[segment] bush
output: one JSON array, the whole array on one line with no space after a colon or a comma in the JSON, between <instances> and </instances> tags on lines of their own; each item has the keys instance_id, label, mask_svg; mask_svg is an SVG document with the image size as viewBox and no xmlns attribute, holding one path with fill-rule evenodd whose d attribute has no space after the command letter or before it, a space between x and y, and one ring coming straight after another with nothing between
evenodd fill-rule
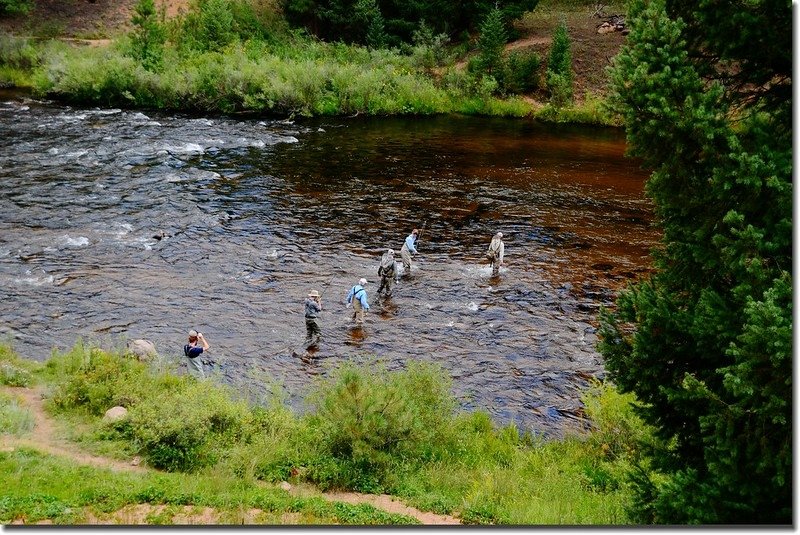
<instances>
[{"instance_id":1,"label":"bush","mask_svg":"<svg viewBox=\"0 0 800 535\"><path fill-rule=\"evenodd\" d=\"M556 106L562 106L571 102L573 97L573 77L571 61L570 40L565 23L561 22L556 29L553 36L546 75L546 83L551 95L551 103Z\"/></svg>"},{"instance_id":2,"label":"bush","mask_svg":"<svg viewBox=\"0 0 800 535\"><path fill-rule=\"evenodd\" d=\"M413 63L416 67L430 70L444 65L449 59L446 46L449 42L449 37L443 33L435 35L430 27L422 21L418 29L413 32L413 46L411 49L411 55Z\"/></svg>"},{"instance_id":3,"label":"bush","mask_svg":"<svg viewBox=\"0 0 800 535\"><path fill-rule=\"evenodd\" d=\"M592 384L588 390L584 392L582 399L587 416L591 422L592 430L589 441L610 458L617 458L631 455L650 434L651 430L635 412L635 397L631 394L621 394L610 384L597 381Z\"/></svg>"},{"instance_id":4,"label":"bush","mask_svg":"<svg viewBox=\"0 0 800 535\"><path fill-rule=\"evenodd\" d=\"M10 344L0 344L0 384L17 387L27 387L34 383L34 372L41 367L38 363L20 358L13 350Z\"/></svg>"},{"instance_id":5,"label":"bush","mask_svg":"<svg viewBox=\"0 0 800 535\"><path fill-rule=\"evenodd\" d=\"M358 367L348 364L337 370L330 380L321 384L312 399L315 411L310 423L320 437L321 456L313 470L313 479L328 486L339 486L375 492L383 488L394 476L391 472L403 469L405 463L418 464L443 455L444 442L456 403L449 390L450 382L439 367L422 363L411 363L406 371L390 373L382 366Z\"/></svg>"},{"instance_id":6,"label":"bush","mask_svg":"<svg viewBox=\"0 0 800 535\"><path fill-rule=\"evenodd\" d=\"M39 56L37 50L28 39L20 38L4 34L0 34L0 65L21 69L31 69L39 64Z\"/></svg>"},{"instance_id":7,"label":"bush","mask_svg":"<svg viewBox=\"0 0 800 535\"><path fill-rule=\"evenodd\" d=\"M134 27L131 38L132 57L139 60L146 70L156 71L160 70L163 61L164 45L166 38L166 31L163 24L158 19L155 8L154 0L139 0L134 9L134 15L131 20Z\"/></svg>"},{"instance_id":8,"label":"bush","mask_svg":"<svg viewBox=\"0 0 800 535\"><path fill-rule=\"evenodd\" d=\"M152 466L169 471L189 471L216 463L224 451L237 441L245 438L248 427L249 411L245 403L233 401L227 391L208 381L196 381L186 378L171 389L165 389L133 406L127 417L115 426L121 434L131 440Z\"/></svg>"},{"instance_id":9,"label":"bush","mask_svg":"<svg viewBox=\"0 0 800 535\"><path fill-rule=\"evenodd\" d=\"M550 95L550 103L556 107L562 107L571 103L573 95L572 84L571 78L562 74L558 74L548 70L546 82Z\"/></svg>"},{"instance_id":10,"label":"bush","mask_svg":"<svg viewBox=\"0 0 800 535\"><path fill-rule=\"evenodd\" d=\"M273 403L269 408L256 407L253 411L246 434L248 439L234 445L224 462L229 469L239 477L252 478L273 482L282 481L301 474L312 458L317 450L318 437L305 420L298 418L286 407Z\"/></svg>"},{"instance_id":11,"label":"bush","mask_svg":"<svg viewBox=\"0 0 800 535\"><path fill-rule=\"evenodd\" d=\"M505 60L503 74L503 81L502 85L505 92L515 94L526 93L534 91L540 88L539 70L541 63L541 58L537 53L530 51L518 51L516 50L511 52Z\"/></svg>"},{"instance_id":12,"label":"bush","mask_svg":"<svg viewBox=\"0 0 800 535\"><path fill-rule=\"evenodd\" d=\"M102 415L110 408L117 405L130 407L145 397L148 390L145 378L147 369L146 365L137 361L109 353L97 348L85 347L81 344L77 344L70 353L60 358L52 359L47 363L50 368L61 368L67 375L56 385L51 401L56 408L68 411L80 411L93 415Z\"/></svg>"},{"instance_id":13,"label":"bush","mask_svg":"<svg viewBox=\"0 0 800 535\"><path fill-rule=\"evenodd\" d=\"M474 61L469 63L469 67L482 74L493 75L496 79L502 70L503 60L503 52L505 44L507 40L507 35L502 13L496 5L489 13L481 26L480 33L477 45L478 53Z\"/></svg>"},{"instance_id":14,"label":"bush","mask_svg":"<svg viewBox=\"0 0 800 535\"><path fill-rule=\"evenodd\" d=\"M33 381L33 376L28 370L7 362L0 362L0 384L16 387L27 387L31 385Z\"/></svg>"},{"instance_id":15,"label":"bush","mask_svg":"<svg viewBox=\"0 0 800 535\"><path fill-rule=\"evenodd\" d=\"M35 4L34 0L0 0L0 14L17 15L24 15L29 13L33 8Z\"/></svg>"},{"instance_id":16,"label":"bush","mask_svg":"<svg viewBox=\"0 0 800 535\"><path fill-rule=\"evenodd\" d=\"M0 435L6 434L17 435L21 435L30 431L33 429L35 421L33 414L22 405L16 397L0 392Z\"/></svg>"},{"instance_id":17,"label":"bush","mask_svg":"<svg viewBox=\"0 0 800 535\"><path fill-rule=\"evenodd\" d=\"M191 4L190 12L171 23L170 39L185 55L190 55L194 52L218 51L234 39L233 28L233 18L228 4L217 0L197 0ZM216 8L220 9L219 17L215 17L213 13L209 12ZM222 43L216 43L217 39Z\"/></svg>"}]
</instances>

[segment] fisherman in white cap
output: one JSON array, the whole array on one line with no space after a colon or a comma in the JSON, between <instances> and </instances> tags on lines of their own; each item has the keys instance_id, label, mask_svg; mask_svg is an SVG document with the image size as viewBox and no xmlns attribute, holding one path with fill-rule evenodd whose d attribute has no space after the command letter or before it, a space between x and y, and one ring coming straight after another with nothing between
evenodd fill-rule
<instances>
[{"instance_id":1,"label":"fisherman in white cap","mask_svg":"<svg viewBox=\"0 0 800 535\"><path fill-rule=\"evenodd\" d=\"M318 321L318 315L322 312L321 296L317 290L311 290L305 300L305 318L307 333L305 344L307 350L317 345L321 337L321 330Z\"/></svg>"},{"instance_id":2,"label":"fisherman in white cap","mask_svg":"<svg viewBox=\"0 0 800 535\"><path fill-rule=\"evenodd\" d=\"M410 275L412 266L411 263L412 254L416 254L418 252L416 248L416 244L419 234L419 229L413 229L411 234L407 236L401 249L401 257L404 268L404 275Z\"/></svg>"},{"instance_id":3,"label":"fisherman in white cap","mask_svg":"<svg viewBox=\"0 0 800 535\"><path fill-rule=\"evenodd\" d=\"M492 239L486 254L487 257L490 261L492 268L492 276L497 276L499 272L499 269L503 262L504 252L504 244L502 240L503 236L502 232L497 232Z\"/></svg>"},{"instance_id":4,"label":"fisherman in white cap","mask_svg":"<svg viewBox=\"0 0 800 535\"><path fill-rule=\"evenodd\" d=\"M361 278L358 283L351 288L346 297L347 308L353 307L353 319L358 326L364 323L364 312L370 309L367 298L367 293L364 287L368 281L364 278Z\"/></svg>"},{"instance_id":5,"label":"fisherman in white cap","mask_svg":"<svg viewBox=\"0 0 800 535\"><path fill-rule=\"evenodd\" d=\"M397 273L394 249L388 249L382 256L380 265L378 269L378 274L381 279L380 285L377 291L379 297L385 289L385 296L390 297L392 293L392 285L395 281Z\"/></svg>"},{"instance_id":6,"label":"fisherman in white cap","mask_svg":"<svg viewBox=\"0 0 800 535\"><path fill-rule=\"evenodd\" d=\"M204 337L203 334L195 330L190 330L188 336L188 343L184 345L184 354L186 358L187 367L190 374L200 378L204 380L205 376L200 356L203 352L208 350L210 346Z\"/></svg>"}]
</instances>

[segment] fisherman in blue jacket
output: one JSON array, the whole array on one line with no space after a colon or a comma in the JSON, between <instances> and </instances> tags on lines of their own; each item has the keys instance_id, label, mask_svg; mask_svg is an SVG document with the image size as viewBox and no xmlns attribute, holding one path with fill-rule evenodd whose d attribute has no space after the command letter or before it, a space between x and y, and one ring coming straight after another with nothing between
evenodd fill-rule
<instances>
[{"instance_id":1,"label":"fisherman in blue jacket","mask_svg":"<svg viewBox=\"0 0 800 535\"><path fill-rule=\"evenodd\" d=\"M365 278L361 278L358 284L353 286L348 293L346 298L347 304L347 308L353 307L353 319L358 326L364 323L364 312L369 310L369 306L367 297L367 293L364 286L367 282Z\"/></svg>"},{"instance_id":2,"label":"fisherman in blue jacket","mask_svg":"<svg viewBox=\"0 0 800 535\"><path fill-rule=\"evenodd\" d=\"M415 246L419 233L419 229L414 229L411 234L407 236L401 249L401 257L405 275L409 275L411 272L411 255L417 253L417 250Z\"/></svg>"}]
</instances>

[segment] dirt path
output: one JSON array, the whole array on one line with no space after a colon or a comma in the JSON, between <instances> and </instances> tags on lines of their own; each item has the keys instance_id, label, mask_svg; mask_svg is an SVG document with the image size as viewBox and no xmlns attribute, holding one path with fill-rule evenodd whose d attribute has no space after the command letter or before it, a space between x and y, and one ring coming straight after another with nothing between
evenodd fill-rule
<instances>
[{"instance_id":1,"label":"dirt path","mask_svg":"<svg viewBox=\"0 0 800 535\"><path fill-rule=\"evenodd\" d=\"M119 461L82 452L75 446L58 437L54 423L46 414L41 390L24 388L8 387L3 387L4 391L21 398L26 406L30 409L35 421L34 427L29 436L19 438L6 435L0 435L0 449L7 451L24 446L33 448L53 455L70 458L81 464L107 468L117 471L147 471L144 467L138 466L138 461L135 459L130 462Z\"/></svg>"},{"instance_id":2,"label":"dirt path","mask_svg":"<svg viewBox=\"0 0 800 535\"><path fill-rule=\"evenodd\" d=\"M34 429L23 438L0 434L0 451L11 451L20 447L29 447L52 455L69 458L80 464L120 471L148 472L156 470L140 466L137 457L128 462L111 459L86 453L59 436L56 424L44 410L43 389L0 386L3 391L20 399L31 412L34 418ZM322 493L310 485L290 485L284 482L281 487L296 496L318 496L333 502L345 502L351 504L368 504L378 509L415 518L424 525L438 525L461 524L457 518L423 511L407 506L394 497L387 495L375 495L347 492ZM121 510L102 517L89 517L87 522L99 524L118 523L145 524L149 515L157 514L166 507L162 505L139 504L125 507ZM219 518L211 509L207 508L197 511L190 507L186 507L173 519L175 524L216 524ZM253 509L242 513L241 522L248 524L256 523L262 511ZM296 517L283 515L283 523L292 524Z\"/></svg>"},{"instance_id":3,"label":"dirt path","mask_svg":"<svg viewBox=\"0 0 800 535\"><path fill-rule=\"evenodd\" d=\"M425 525L461 525L459 518L448 515L441 515L430 512L422 512L415 508L407 506L393 496L384 494L378 495L353 492L333 492L321 493L312 486L304 484L302 485L294 485L287 489L291 493L297 496L320 496L328 500L348 503L355 505L365 503L378 509L415 518Z\"/></svg>"}]
</instances>

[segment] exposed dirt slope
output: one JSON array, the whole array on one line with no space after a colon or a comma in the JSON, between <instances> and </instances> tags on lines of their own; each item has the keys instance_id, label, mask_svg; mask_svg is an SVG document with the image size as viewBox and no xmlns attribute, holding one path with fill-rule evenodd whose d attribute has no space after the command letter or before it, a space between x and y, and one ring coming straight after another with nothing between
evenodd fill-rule
<instances>
[{"instance_id":1,"label":"exposed dirt slope","mask_svg":"<svg viewBox=\"0 0 800 535\"><path fill-rule=\"evenodd\" d=\"M51 37L66 37L82 39L102 39L111 38L129 29L134 7L138 0L35 0L35 8L29 16L19 16L0 21L0 30L23 35L45 35ZM173 17L180 12L187 12L191 0L154 0L158 10L164 9L168 18Z\"/></svg>"},{"instance_id":2,"label":"exposed dirt slope","mask_svg":"<svg viewBox=\"0 0 800 535\"><path fill-rule=\"evenodd\" d=\"M18 388L2 386L0 390L19 398L34 416L35 425L31 433L21 438L0 434L0 451L12 451L21 447L27 447L53 455L68 458L79 464L124 471L156 471L138 464L138 458L125 462L88 454L66 440L60 435L58 427L44 410L43 393L41 389ZM295 524L301 521L298 515L287 514L276 516L257 509L241 510L232 519L229 512L223 515L211 508L186 506L171 511L164 505L139 504L127 506L118 511L100 516L90 515L87 522L91 524L147 524L149 518L169 514L172 524L212 525L217 524ZM415 518L423 524L432 525L461 524L457 518L423 511L407 506L396 498L388 495L374 495L345 492L323 493L308 484L299 486L282 483L282 487L297 496L315 495L330 501L357 504L365 503L382 510ZM46 524L51 523L45 520L37 523ZM20 520L12 523L25 523Z\"/></svg>"}]
</instances>

